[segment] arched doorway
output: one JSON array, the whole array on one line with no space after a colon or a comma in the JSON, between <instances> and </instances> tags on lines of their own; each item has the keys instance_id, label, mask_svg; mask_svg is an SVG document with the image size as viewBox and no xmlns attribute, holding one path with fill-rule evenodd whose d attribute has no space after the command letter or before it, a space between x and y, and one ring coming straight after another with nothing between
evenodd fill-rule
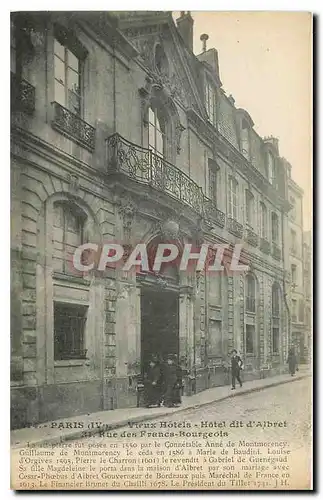
<instances>
[{"instance_id":1,"label":"arched doorway","mask_svg":"<svg viewBox=\"0 0 323 500\"><path fill-rule=\"evenodd\" d=\"M153 265L157 249L159 243L171 243L164 240L160 237L155 237L147 246L149 268L148 272L137 271L137 281L140 282L141 294L141 361L142 373L144 373L149 362L152 356L156 356L161 361L169 354L179 355L179 285L178 262L166 263L162 265L158 273L153 271Z\"/></svg>"}]
</instances>

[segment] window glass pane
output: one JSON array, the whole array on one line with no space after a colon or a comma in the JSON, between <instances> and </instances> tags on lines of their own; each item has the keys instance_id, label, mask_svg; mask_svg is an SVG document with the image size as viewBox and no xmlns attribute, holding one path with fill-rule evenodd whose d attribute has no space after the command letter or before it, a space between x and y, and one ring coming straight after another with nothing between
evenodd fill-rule
<instances>
[{"instance_id":1,"label":"window glass pane","mask_svg":"<svg viewBox=\"0 0 323 500\"><path fill-rule=\"evenodd\" d=\"M68 70L67 76L68 80L68 107L71 111L76 113L80 113L80 99L79 74L73 70L72 71L69 67Z\"/></svg>"},{"instance_id":2,"label":"window glass pane","mask_svg":"<svg viewBox=\"0 0 323 500\"><path fill-rule=\"evenodd\" d=\"M254 352L254 339L255 327L252 325L246 325L246 352L249 354L253 354Z\"/></svg>"},{"instance_id":3,"label":"window glass pane","mask_svg":"<svg viewBox=\"0 0 323 500\"><path fill-rule=\"evenodd\" d=\"M65 86L56 80L55 81L55 101L65 107L66 103L65 102Z\"/></svg>"},{"instance_id":4,"label":"window glass pane","mask_svg":"<svg viewBox=\"0 0 323 500\"><path fill-rule=\"evenodd\" d=\"M156 130L156 148L159 154L163 155L164 151L164 141L163 134L158 130Z\"/></svg>"},{"instance_id":5,"label":"window glass pane","mask_svg":"<svg viewBox=\"0 0 323 500\"><path fill-rule=\"evenodd\" d=\"M160 130L158 131L162 132L162 129L159 121L157 115L155 115L155 122L157 130Z\"/></svg>"},{"instance_id":6,"label":"window glass pane","mask_svg":"<svg viewBox=\"0 0 323 500\"><path fill-rule=\"evenodd\" d=\"M65 66L63 62L56 56L54 58L54 65L55 79L59 81L60 83L64 85L65 83Z\"/></svg>"},{"instance_id":7,"label":"window glass pane","mask_svg":"<svg viewBox=\"0 0 323 500\"><path fill-rule=\"evenodd\" d=\"M149 124L149 147L155 149L155 130L154 126L150 123Z\"/></svg>"},{"instance_id":8,"label":"window glass pane","mask_svg":"<svg viewBox=\"0 0 323 500\"><path fill-rule=\"evenodd\" d=\"M67 50L67 62L68 66L77 72L79 72L79 59L69 50Z\"/></svg>"},{"instance_id":9,"label":"window glass pane","mask_svg":"<svg viewBox=\"0 0 323 500\"><path fill-rule=\"evenodd\" d=\"M153 111L150 107L149 110L149 122L154 125L155 123L155 116Z\"/></svg>"},{"instance_id":10,"label":"window glass pane","mask_svg":"<svg viewBox=\"0 0 323 500\"><path fill-rule=\"evenodd\" d=\"M54 51L55 55L57 55L60 59L64 60L65 58L65 48L56 38L54 41Z\"/></svg>"}]
</instances>

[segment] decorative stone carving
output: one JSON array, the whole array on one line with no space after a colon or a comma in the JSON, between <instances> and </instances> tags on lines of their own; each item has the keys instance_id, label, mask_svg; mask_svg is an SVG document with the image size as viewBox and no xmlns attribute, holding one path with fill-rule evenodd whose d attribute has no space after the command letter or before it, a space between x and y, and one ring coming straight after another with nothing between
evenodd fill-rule
<instances>
[{"instance_id":1,"label":"decorative stone carving","mask_svg":"<svg viewBox=\"0 0 323 500\"><path fill-rule=\"evenodd\" d=\"M185 128L179 121L176 126L175 132L176 136L176 141L177 153L178 155L181 151L181 139L182 133L185 129Z\"/></svg>"},{"instance_id":2,"label":"decorative stone carving","mask_svg":"<svg viewBox=\"0 0 323 500\"><path fill-rule=\"evenodd\" d=\"M168 220L160 223L160 230L162 234L162 236L166 239L178 239L180 231L180 226L178 221L174 220Z\"/></svg>"},{"instance_id":3,"label":"decorative stone carving","mask_svg":"<svg viewBox=\"0 0 323 500\"><path fill-rule=\"evenodd\" d=\"M78 176L74 174L68 174L67 178L69 185L69 189L70 193L75 194L79 191L80 185L80 180Z\"/></svg>"},{"instance_id":4,"label":"decorative stone carving","mask_svg":"<svg viewBox=\"0 0 323 500\"><path fill-rule=\"evenodd\" d=\"M120 199L119 212L122 218L123 224L124 237L125 241L129 241L131 237L131 231L134 218L137 211L137 206L133 200L129 197L125 197L121 196Z\"/></svg>"}]
</instances>

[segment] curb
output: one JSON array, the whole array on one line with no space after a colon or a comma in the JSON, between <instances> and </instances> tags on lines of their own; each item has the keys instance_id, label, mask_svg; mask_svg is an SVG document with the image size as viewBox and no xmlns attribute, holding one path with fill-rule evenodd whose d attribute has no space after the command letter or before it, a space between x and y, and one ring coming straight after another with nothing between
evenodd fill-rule
<instances>
[{"instance_id":1,"label":"curb","mask_svg":"<svg viewBox=\"0 0 323 500\"><path fill-rule=\"evenodd\" d=\"M118 422L110 424L103 424L102 426L91 429L86 429L87 434L86 438L93 436L103 431L107 432L127 426L130 422L135 423L153 420L170 415L201 408L211 405L217 402L221 402L230 398L234 398L260 391L270 388L304 379L310 377L310 374L305 374L294 378L273 382L272 383L262 387L255 387L234 393L230 393L224 396L203 403L172 409L171 411L148 414L122 420ZM75 432L60 436L46 437L30 442L33 447L42 444L56 444L72 440L81 439L85 439L84 436L85 429L76 429ZM25 446L22 442L16 445L11 445L12 449L18 449Z\"/></svg>"}]
</instances>

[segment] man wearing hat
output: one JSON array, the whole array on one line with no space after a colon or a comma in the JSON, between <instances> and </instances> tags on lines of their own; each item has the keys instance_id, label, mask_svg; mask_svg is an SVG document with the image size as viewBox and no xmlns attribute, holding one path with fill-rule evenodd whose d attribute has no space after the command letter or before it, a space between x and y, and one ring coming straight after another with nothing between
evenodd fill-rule
<instances>
[{"instance_id":1,"label":"man wearing hat","mask_svg":"<svg viewBox=\"0 0 323 500\"><path fill-rule=\"evenodd\" d=\"M171 354L166 357L166 362L164 367L165 387L164 404L168 407L172 407L181 404L182 375L182 371L180 367L177 362L177 357L175 354Z\"/></svg>"},{"instance_id":2,"label":"man wearing hat","mask_svg":"<svg viewBox=\"0 0 323 500\"><path fill-rule=\"evenodd\" d=\"M236 379L239 383L241 388L242 386L242 382L240 376L240 372L243 365L242 359L238 356L236 348L235 350L234 348L231 354L231 363L232 383L232 390L236 389L235 388L235 383Z\"/></svg>"}]
</instances>

